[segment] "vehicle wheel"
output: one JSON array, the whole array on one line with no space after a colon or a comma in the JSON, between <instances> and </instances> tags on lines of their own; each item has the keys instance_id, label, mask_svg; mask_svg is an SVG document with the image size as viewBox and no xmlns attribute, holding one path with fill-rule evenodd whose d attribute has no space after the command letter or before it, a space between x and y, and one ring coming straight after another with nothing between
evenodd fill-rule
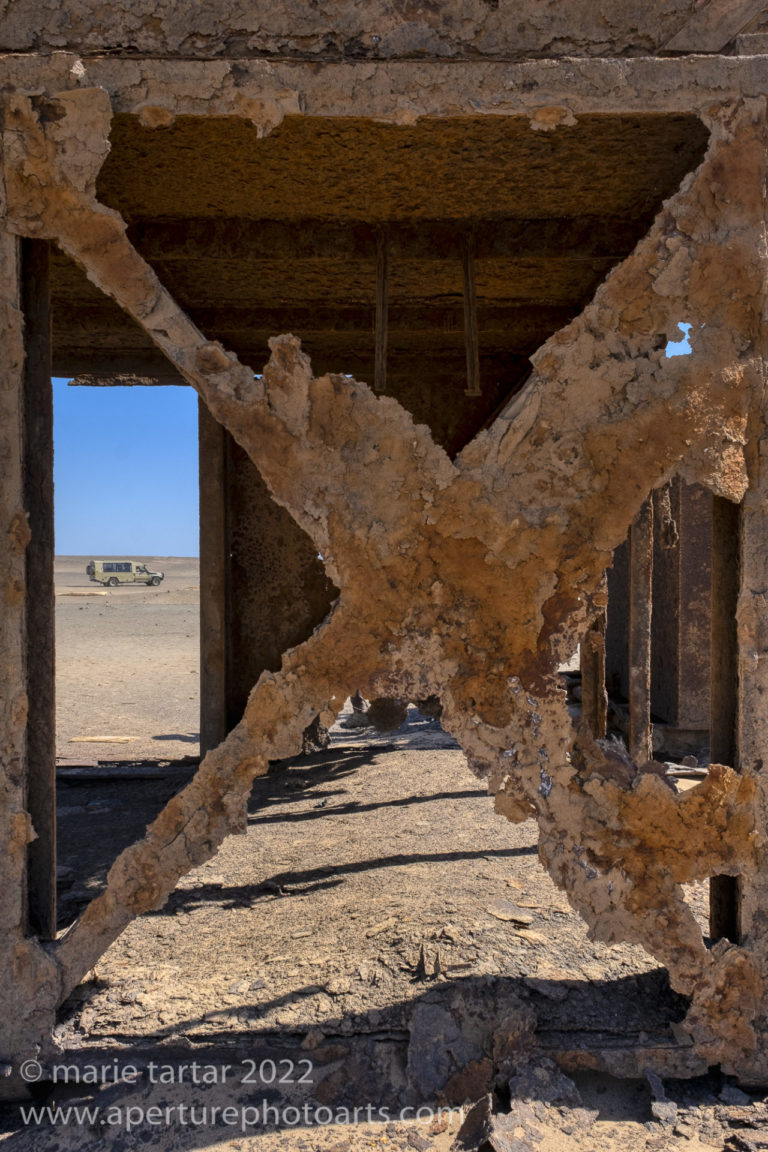
<instances>
[{"instance_id":1,"label":"vehicle wheel","mask_svg":"<svg viewBox=\"0 0 768 1152\"><path fill-rule=\"evenodd\" d=\"M161 582L159 577L155 576L151 578L151 585L156 587L159 586L160 582Z\"/></svg>"},{"instance_id":2,"label":"vehicle wheel","mask_svg":"<svg viewBox=\"0 0 768 1152\"><path fill-rule=\"evenodd\" d=\"M94 576L95 571L94 567L91 563L86 566L86 574L90 577Z\"/></svg>"},{"instance_id":3,"label":"vehicle wheel","mask_svg":"<svg viewBox=\"0 0 768 1152\"><path fill-rule=\"evenodd\" d=\"M115 577L111 577L108 581L108 585L111 587L117 587L119 584L119 580Z\"/></svg>"}]
</instances>

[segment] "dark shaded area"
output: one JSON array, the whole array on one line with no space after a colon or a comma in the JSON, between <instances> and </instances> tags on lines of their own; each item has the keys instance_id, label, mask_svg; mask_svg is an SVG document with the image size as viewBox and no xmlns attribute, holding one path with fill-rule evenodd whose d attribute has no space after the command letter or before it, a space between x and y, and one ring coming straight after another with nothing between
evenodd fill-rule
<instances>
[{"instance_id":1,"label":"dark shaded area","mask_svg":"<svg viewBox=\"0 0 768 1152\"><path fill-rule=\"evenodd\" d=\"M419 1063L424 1027L431 1023L454 1030L453 1047L487 1066L484 1074L505 1082L498 1066L498 1037L506 1019L532 1010L537 1019L533 1060L558 1053L568 1070L630 1051L632 1047L649 1052L675 1048L667 1018L680 1019L685 1001L670 992L664 971L658 970L623 981L530 981L525 978L477 977L429 982L417 1000L393 1004L373 1025L368 1013L318 1019L314 1043L307 1048L303 1033L261 1031L253 1018L242 1029L232 1028L231 1008L221 1010L227 1022L219 1033L205 1031L196 1039L195 1020L186 1021L183 1044L177 1028L160 1028L150 1040L136 1045L134 1036L116 1033L106 1046L95 1041L68 1051L56 1061L73 1067L114 1066L115 1042L129 1045L120 1049L119 1065L134 1065L141 1074L136 1084L103 1087L55 1085L46 1077L36 1088L36 1099L64 1106L85 1098L106 1105L118 1099L140 1102L149 1088L149 1066L221 1067L226 1063L230 1069L226 1081L230 1100L296 1104L298 1098L337 1107L356 1107L363 1101L396 1114L411 1099L415 1083L426 1089L417 1104L460 1103L451 1097L456 1088L440 1088L440 1064ZM636 1088L600 1073L577 1071L574 1078L586 1104L599 1112L601 1119L651 1120L649 1087L636 1080ZM695 1080L665 1081L667 1096L683 1107L712 1106L727 1081L717 1073ZM82 985L59 1012L61 1027L74 1020L100 986L98 980ZM263 1065L270 1075L270 1061L290 1071L293 1081L283 1086L272 1082L243 1087L243 1077ZM244 1000L243 1011L250 1017L317 992L313 984L272 1001ZM18 1110L8 1106L0 1110L0 1132L11 1133L18 1127ZM184 1097L188 1104L209 1099L209 1093L187 1081ZM194 1147L206 1146L202 1131L196 1132ZM309 1084L299 1091L295 1080L302 1073Z\"/></svg>"},{"instance_id":2,"label":"dark shaded area","mask_svg":"<svg viewBox=\"0 0 768 1152\"><path fill-rule=\"evenodd\" d=\"M109 868L123 850L143 837L146 829L176 792L190 779L195 768L147 779L153 772L148 766L138 778L127 767L124 779L119 774L119 765L112 765L108 780L98 779L100 768L93 768L94 781L85 772L78 773L79 779L61 772L57 774L57 809L58 854L57 877L58 901L58 926L60 930L72 922L89 901L103 889Z\"/></svg>"},{"instance_id":3,"label":"dark shaded area","mask_svg":"<svg viewBox=\"0 0 768 1152\"><path fill-rule=\"evenodd\" d=\"M72 767L58 773L58 803L59 855L58 859L59 929L66 927L104 886L109 868L121 852L144 835L145 830L169 800L192 776L195 766L182 764L161 768L151 762L130 762L80 769ZM249 821L254 824L286 824L317 820L341 814L361 814L380 808L428 804L445 799L463 799L487 795L483 788L403 796L384 803L335 802L335 798L347 795L341 782L368 766L384 749L380 745L370 749L323 752L275 765L275 770L255 781L249 805ZM342 883L345 874L372 869L395 867L422 860L475 859L535 854L535 848L430 854L407 853L357 862L337 868L321 868L282 872L257 885L229 888L206 886L172 893L164 909L174 911L186 905L214 901L225 906L248 906L259 900L292 891L304 893ZM293 796L305 802L310 796L315 806L311 812L281 810L272 815L269 809L284 805Z\"/></svg>"},{"instance_id":4,"label":"dark shaded area","mask_svg":"<svg viewBox=\"0 0 768 1152\"><path fill-rule=\"evenodd\" d=\"M314 544L285 508L275 502L254 463L229 434L224 435L225 506L224 515L226 537L225 562L227 567L226 634L227 731L242 718L250 691L264 670L279 671L284 651L303 643L326 616L339 592L327 576Z\"/></svg>"},{"instance_id":5,"label":"dark shaded area","mask_svg":"<svg viewBox=\"0 0 768 1152\"><path fill-rule=\"evenodd\" d=\"M676 1045L670 1026L684 1017L688 1000L670 990L666 969L657 969L623 979L598 981L529 979L525 977L477 977L441 978L437 984L426 978L424 993L414 1000L393 1003L379 1012L375 1026L368 1012L353 1016L332 1015L315 1023L326 1039L338 1042L342 1037L377 1036L407 1031L410 1019L421 1003L438 1005L459 1018L467 1008L478 1008L485 1002L482 1027L490 1033L502 1019L505 1004L509 1012L515 1012L521 1000L536 1012L539 1041L544 1049L603 1048L625 1049L663 1042L672 1048ZM231 1026L231 1005L220 1010L227 1023L220 1033L200 1033L200 1047L230 1051L250 1042L295 1043L304 1036L304 1028L298 1035L283 1031L278 1039L274 1030L261 1030L251 1021L240 1030ZM309 983L282 996L265 1000L244 995L242 1008L250 1017L265 1014L275 1007L291 1004L317 992L318 984ZM83 1004L98 987L98 980L91 985L82 985L59 1010L60 1022L81 1011ZM178 1023L168 1027L159 1027L152 1037L156 1043L169 1043L181 1032ZM135 1045L135 1034L115 1032L111 1039ZM195 1019L184 1021L183 1032L190 1040L195 1040ZM216 1014L208 1013L204 1019L209 1022Z\"/></svg>"},{"instance_id":6,"label":"dark shaded area","mask_svg":"<svg viewBox=\"0 0 768 1152\"><path fill-rule=\"evenodd\" d=\"M151 739L158 741L172 741L185 742L193 744L197 744L199 740L199 733L186 734L180 733L171 733L167 734L154 735Z\"/></svg>"}]
</instances>

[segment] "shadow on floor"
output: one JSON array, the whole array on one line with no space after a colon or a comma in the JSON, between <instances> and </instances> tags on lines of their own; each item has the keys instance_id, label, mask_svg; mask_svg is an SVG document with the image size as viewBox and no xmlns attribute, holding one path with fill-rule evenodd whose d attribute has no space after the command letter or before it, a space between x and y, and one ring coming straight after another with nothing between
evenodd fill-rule
<instances>
[{"instance_id":1,"label":"shadow on floor","mask_svg":"<svg viewBox=\"0 0 768 1152\"><path fill-rule=\"evenodd\" d=\"M59 930L67 927L103 888L109 868L122 851L143 837L146 829L172 797L193 776L195 765L187 765L170 777L148 778L146 761L137 768L133 761L109 765L109 779L100 779L99 767L67 777L62 773L58 781L58 844ZM363 770L389 748L378 747L365 750L332 750L275 764L268 774L255 780L249 804L249 822L255 825L311 821L332 815L363 813L380 808L427 804L446 799L468 799L488 795L482 787L424 795L417 793L373 803L346 800L334 803L334 798L348 795L341 784ZM196 899L227 899L250 902L285 885L301 886L304 892L336 882L327 870L320 869L303 873L282 873L251 889L197 891ZM410 863L429 856L400 855L378 861L366 861L350 868L356 870ZM290 810L309 801L315 806L310 810ZM283 811L269 812L278 805ZM434 859L451 859L449 854Z\"/></svg>"},{"instance_id":2,"label":"shadow on floor","mask_svg":"<svg viewBox=\"0 0 768 1152\"><path fill-rule=\"evenodd\" d=\"M238 1010L243 1026L233 1027L231 1005L222 1009L222 1032L209 1031L214 1013L160 1030L138 1046L129 1035L113 1034L107 1043L88 1043L56 1059L68 1069L66 1084L53 1084L51 1068L34 1090L38 1103L64 1109L84 1100L91 1107L133 1108L140 1139L149 1140L153 1129L138 1117L151 1106L210 1108L214 1105L251 1108L251 1116L268 1106L274 1115L306 1104L310 1127L317 1110L373 1109L395 1119L405 1107L456 1106L490 1090L501 1091L510 1068L499 1064L500 1039L532 1010L538 1019L533 1059L583 1049L587 1058L599 1052L636 1050L652 1067L656 1050L668 1058L675 1045L669 1022L681 1019L686 1002L670 991L664 969L611 981L536 981L535 988L524 978L474 977L426 982L421 996L400 1007L408 1010L404 1026L390 1027L386 1015L372 1024L369 1013L318 1019L311 1030L274 1032L259 1030L258 1018L279 1001L245 1002ZM587 1104L612 1121L631 1119L644 1124L652 1118L648 1085L609 1083L610 1078L586 1074L577 1077ZM82 1146L65 1140L76 1134L44 1119L35 1129L20 1127L17 1107L0 1108L0 1132L9 1133L5 1147L16 1152L42 1147L41 1136L60 1149ZM212 1145L228 1136L219 1124L174 1124L173 1148L183 1152ZM135 1083L115 1083L115 1076L95 1088L77 1082L87 1069L116 1067L137 1069ZM711 1078L683 1083L675 1089L680 1099L713 1101L717 1086ZM81 1010L87 985L61 1009L61 1020ZM279 1003L300 999L306 990L296 989ZM248 1132L254 1134L266 1129L254 1123ZM155 1130L152 1146L163 1146ZM195 1033L204 1022L208 1031Z\"/></svg>"}]
</instances>

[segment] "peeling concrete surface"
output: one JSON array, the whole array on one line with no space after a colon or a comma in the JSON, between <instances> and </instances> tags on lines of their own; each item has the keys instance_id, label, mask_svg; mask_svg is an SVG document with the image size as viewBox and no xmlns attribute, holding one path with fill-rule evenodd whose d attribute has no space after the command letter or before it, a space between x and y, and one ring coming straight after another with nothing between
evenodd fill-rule
<instances>
[{"instance_id":1,"label":"peeling concrete surface","mask_svg":"<svg viewBox=\"0 0 768 1152\"><path fill-rule=\"evenodd\" d=\"M181 875L210 856L225 835L242 827L250 783L272 760L297 752L304 729L318 713L329 719L357 686L366 697L441 698L445 723L496 796L497 810L513 820L537 817L541 859L599 939L637 941L668 967L673 988L693 998L685 1029L699 1054L747 1077L765 1074L755 1031L763 1017L763 945L756 932L741 948L722 942L708 950L679 886L715 874L754 874L759 861L762 759L747 755L741 773L715 764L705 782L677 798L650 765L633 765L614 751L573 733L555 670L604 605L603 572L649 491L677 472L736 502L748 491L749 418L762 410L761 346L766 256L764 232L765 110L761 100L710 108L711 144L705 160L664 207L647 237L609 277L585 311L539 350L525 390L453 462L395 401L341 375L317 377L292 336L276 337L262 379L194 327L127 240L120 216L95 202L94 183L107 153L111 107L104 89L79 89L44 98L16 92L6 96L4 142L9 221L18 234L52 238L140 324L257 464L271 492L314 541L340 594L329 616L307 643L285 653L281 672L263 674L251 694L243 720L149 828L145 839L118 857L104 891L51 951L61 975L57 996L69 991L134 916L161 905ZM663 351L682 317L692 325L692 356L668 360ZM41 980L27 968L17 986L41 1004ZM761 630L742 606L743 645ZM29 1041L39 1022L24 1021Z\"/></svg>"},{"instance_id":2,"label":"peeling concrete surface","mask_svg":"<svg viewBox=\"0 0 768 1152\"><path fill-rule=\"evenodd\" d=\"M194 60L137 58L58 51L50 55L11 53L0 57L0 74L5 88L37 93L103 87L111 96L114 113L140 117L147 130L161 130L179 116L240 116L251 121L263 135L289 116L363 116L394 124L412 125L421 118L441 116L525 115L536 121L588 114L637 114L659 112L705 112L728 101L762 96L767 82L764 56L730 57L551 59L513 63L420 61L403 60L307 63L241 59Z\"/></svg>"},{"instance_id":3,"label":"peeling concrete surface","mask_svg":"<svg viewBox=\"0 0 768 1152\"><path fill-rule=\"evenodd\" d=\"M307 4L294 0L276 6L262 3L250 5L224 0L205 5L198 3L182 10L168 0L156 4L107 2L96 7L90 2L69 3L65 10L54 3L34 4L27 0L10 0L0 20L0 48L15 51L49 52L72 47L91 52L212 57L218 55L271 56L313 59L416 57L430 56L439 58L649 54L686 26L692 7L690 0L653 0L640 7L629 0L605 0L598 6L586 0L562 8L537 0L518 5L512 21L497 0L473 0L469 5L455 0L439 5L421 0L382 0L362 6L352 1Z\"/></svg>"}]
</instances>

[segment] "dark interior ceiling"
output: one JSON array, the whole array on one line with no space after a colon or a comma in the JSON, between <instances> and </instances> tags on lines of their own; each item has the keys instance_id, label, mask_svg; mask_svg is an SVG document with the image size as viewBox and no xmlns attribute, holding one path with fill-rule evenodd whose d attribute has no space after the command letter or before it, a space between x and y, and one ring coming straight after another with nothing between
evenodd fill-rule
<instances>
[{"instance_id":1,"label":"dark interior ceiling","mask_svg":"<svg viewBox=\"0 0 768 1152\"><path fill-rule=\"evenodd\" d=\"M661 203L699 161L707 145L707 130L694 116L588 116L553 132L532 131L527 119L500 117L424 120L408 128L360 120L290 118L264 139L247 120L184 116L168 129L145 130L134 117L115 118L111 151L98 182L99 199L123 213L133 242L208 338L220 340L258 372L268 355L267 337L289 331L300 337L317 373L335 371L373 380L377 242L383 231L389 250L388 389L452 451L464 444L526 377L531 353L582 309L609 270L629 253L649 226ZM52 270L55 374L87 377L96 384L127 375L179 382L138 326L96 290L70 261L56 253ZM466 379L461 246L473 236L482 396L465 396Z\"/></svg>"}]
</instances>

